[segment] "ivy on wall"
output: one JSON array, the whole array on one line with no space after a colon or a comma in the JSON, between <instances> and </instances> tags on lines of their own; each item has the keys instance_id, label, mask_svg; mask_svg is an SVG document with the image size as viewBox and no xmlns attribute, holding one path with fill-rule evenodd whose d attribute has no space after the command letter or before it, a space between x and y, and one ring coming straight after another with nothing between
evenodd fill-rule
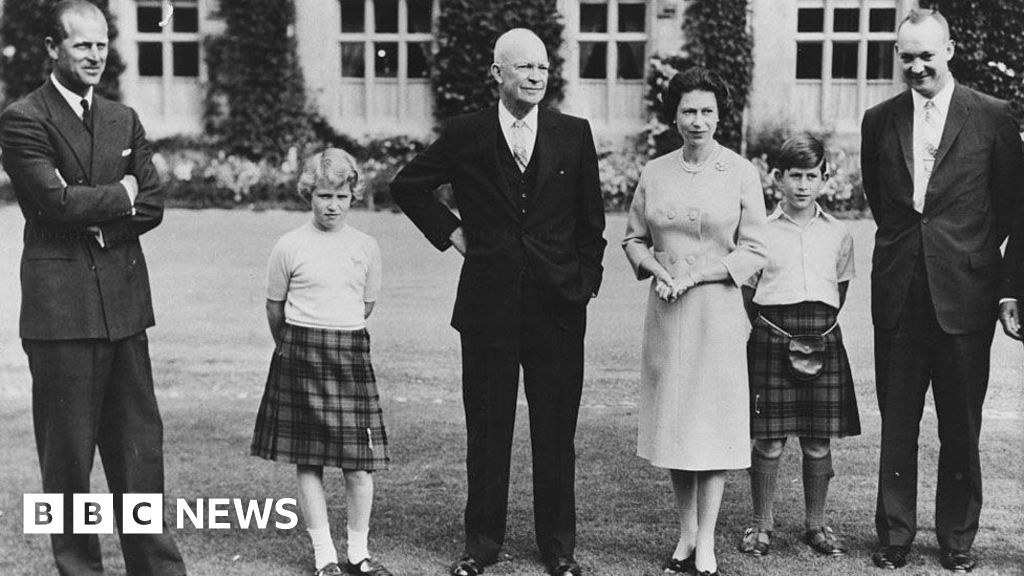
<instances>
[{"instance_id":1,"label":"ivy on wall","mask_svg":"<svg viewBox=\"0 0 1024 576\"><path fill-rule=\"evenodd\" d=\"M1024 36L1024 11L1019 0L934 0L921 2L922 7L938 9L946 18L950 27L951 36L956 45L955 54L950 66L955 78L964 84L990 95L1007 100L1011 103L1018 118L1024 117L1024 53L1021 49L1021 40Z\"/></svg>"},{"instance_id":2,"label":"ivy on wall","mask_svg":"<svg viewBox=\"0 0 1024 576\"><path fill-rule=\"evenodd\" d=\"M752 80L753 62L752 50L754 41L747 27L748 0L693 0L686 9L683 28L686 43L684 47L691 62L719 73L732 89L733 105L730 111L720 111L720 123L717 130L717 140L727 146L738 151L742 141L743 129L743 111L747 104Z\"/></svg>"},{"instance_id":3,"label":"ivy on wall","mask_svg":"<svg viewBox=\"0 0 1024 576\"><path fill-rule=\"evenodd\" d=\"M48 14L58 0L18 0L4 2L2 16L0 20L0 36L2 43L0 54L0 79L3 83L5 102L9 103L27 94L42 84L50 74L50 61L45 48L44 40L48 33ZM109 0L89 0L101 9L107 18L109 39L111 43L103 76L97 92L109 98L120 99L119 83L118 78L126 66L113 45L118 33L115 20L109 11Z\"/></svg>"},{"instance_id":4,"label":"ivy on wall","mask_svg":"<svg viewBox=\"0 0 1024 576\"><path fill-rule=\"evenodd\" d=\"M489 72L493 59L493 44L500 35L511 28L524 27L533 30L544 42L547 48L551 66L545 103L556 104L563 98L564 82L561 74L563 61L559 54L563 25L554 0L444 0L441 4L438 26L438 52L434 61L433 85L435 96L435 116L440 120L494 105L498 99L497 87Z\"/></svg>"},{"instance_id":5,"label":"ivy on wall","mask_svg":"<svg viewBox=\"0 0 1024 576\"><path fill-rule=\"evenodd\" d=\"M251 158L284 158L292 146L300 149L312 139L311 115L308 110L303 75L299 65L294 34L295 11L292 0L220 0L220 13L225 21L225 33L206 42L206 56L209 72L209 84L204 117L207 131L224 142L229 151Z\"/></svg>"}]
</instances>

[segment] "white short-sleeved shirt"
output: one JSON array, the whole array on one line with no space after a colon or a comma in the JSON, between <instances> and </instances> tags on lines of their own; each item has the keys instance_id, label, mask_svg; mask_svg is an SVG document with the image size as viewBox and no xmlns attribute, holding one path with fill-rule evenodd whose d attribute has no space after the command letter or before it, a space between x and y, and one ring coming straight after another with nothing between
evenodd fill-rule
<instances>
[{"instance_id":1,"label":"white short-sleeved shirt","mask_svg":"<svg viewBox=\"0 0 1024 576\"><path fill-rule=\"evenodd\" d=\"M329 329L354 330L365 327L364 302L376 302L381 286L382 268L379 246L372 237L347 225L339 230L328 232L317 229L311 221L282 236L273 249L269 258L267 276L267 299L274 301L285 301L285 318L288 323L300 326Z\"/></svg>"},{"instance_id":2,"label":"white short-sleeved shirt","mask_svg":"<svg viewBox=\"0 0 1024 576\"><path fill-rule=\"evenodd\" d=\"M786 305L809 301L818 301L838 309L840 305L839 284L852 279L855 274L853 238L845 224L825 212L815 203L816 216L805 226L796 223L778 206L767 220L765 236L768 248L768 264L745 284L756 288L754 302L761 306Z\"/></svg>"}]
</instances>

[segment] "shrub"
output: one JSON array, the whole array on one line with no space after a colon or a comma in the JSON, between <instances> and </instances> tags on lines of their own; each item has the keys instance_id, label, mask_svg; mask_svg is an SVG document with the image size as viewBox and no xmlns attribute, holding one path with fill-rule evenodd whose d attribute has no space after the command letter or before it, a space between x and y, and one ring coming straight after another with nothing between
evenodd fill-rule
<instances>
[{"instance_id":1,"label":"shrub","mask_svg":"<svg viewBox=\"0 0 1024 576\"><path fill-rule=\"evenodd\" d=\"M618 146L611 146L603 141L598 149L599 172L605 211L623 211L628 209L637 185L642 167L649 158L641 141L642 136L627 141Z\"/></svg>"},{"instance_id":2,"label":"shrub","mask_svg":"<svg viewBox=\"0 0 1024 576\"><path fill-rule=\"evenodd\" d=\"M551 65L545 102L556 104L563 98L564 81L561 75L562 60L559 54L563 25L554 0L444 0L441 4L438 26L438 49L433 66L434 72L435 116L440 120L494 105L498 100L496 83L491 79L489 70L492 63L494 41L504 32L516 26L532 29L544 42L547 47Z\"/></svg>"},{"instance_id":3,"label":"shrub","mask_svg":"<svg viewBox=\"0 0 1024 576\"><path fill-rule=\"evenodd\" d=\"M0 58L0 73L6 101L11 102L27 94L44 83L50 72L50 66L43 39L48 35L46 19L51 8L58 0L20 0L16 2L5 2L0 16L0 36L3 40L3 49ZM108 21L108 33L111 43L103 76L96 91L102 95L116 100L120 100L119 75L124 71L125 65L114 45L118 32L115 20L108 10L109 0L89 0L101 9Z\"/></svg>"},{"instance_id":4,"label":"shrub","mask_svg":"<svg viewBox=\"0 0 1024 576\"><path fill-rule=\"evenodd\" d=\"M305 82L299 66L294 35L294 6L292 0L220 0L220 12L227 24L222 37L206 42L209 76L209 89L206 100L205 120L208 132L221 138L229 152L252 159L266 158L279 161L293 148L304 149L313 138L310 115L305 93Z\"/></svg>"}]
</instances>

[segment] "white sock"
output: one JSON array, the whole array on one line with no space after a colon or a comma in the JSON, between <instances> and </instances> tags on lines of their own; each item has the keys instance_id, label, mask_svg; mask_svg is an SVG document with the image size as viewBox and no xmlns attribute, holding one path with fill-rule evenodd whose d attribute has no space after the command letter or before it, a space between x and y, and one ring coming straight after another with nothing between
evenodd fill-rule
<instances>
[{"instance_id":1,"label":"white sock","mask_svg":"<svg viewBox=\"0 0 1024 576\"><path fill-rule=\"evenodd\" d=\"M332 562L337 563L338 559L336 549L332 540L329 527L320 529L308 529L314 552L314 562L317 569L322 568Z\"/></svg>"},{"instance_id":2,"label":"white sock","mask_svg":"<svg viewBox=\"0 0 1024 576\"><path fill-rule=\"evenodd\" d=\"M370 557L368 546L368 531L364 532L359 532L349 528L347 532L347 553L349 562L354 564Z\"/></svg>"}]
</instances>

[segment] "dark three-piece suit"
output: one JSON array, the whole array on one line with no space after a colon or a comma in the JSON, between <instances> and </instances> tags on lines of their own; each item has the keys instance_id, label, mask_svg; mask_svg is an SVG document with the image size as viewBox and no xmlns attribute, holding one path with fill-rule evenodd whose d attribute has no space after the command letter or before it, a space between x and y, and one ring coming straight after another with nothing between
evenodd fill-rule
<instances>
[{"instance_id":1,"label":"dark three-piece suit","mask_svg":"<svg viewBox=\"0 0 1024 576\"><path fill-rule=\"evenodd\" d=\"M598 291L602 274L604 215L593 139L587 121L540 108L535 149L525 170L520 171L500 127L496 107L449 120L436 141L398 173L390 188L395 201L437 249L447 249L451 233L461 225L467 245L451 323L461 334L463 362L463 391L468 437L467 466L469 494L465 513L466 552L487 564L496 560L505 535L510 458L520 364L529 407L533 462L535 523L538 548L545 559L572 554L575 545L574 438L583 378L583 347L587 303ZM459 217L434 198L433 191L444 183L452 185Z\"/></svg>"}]
</instances>

